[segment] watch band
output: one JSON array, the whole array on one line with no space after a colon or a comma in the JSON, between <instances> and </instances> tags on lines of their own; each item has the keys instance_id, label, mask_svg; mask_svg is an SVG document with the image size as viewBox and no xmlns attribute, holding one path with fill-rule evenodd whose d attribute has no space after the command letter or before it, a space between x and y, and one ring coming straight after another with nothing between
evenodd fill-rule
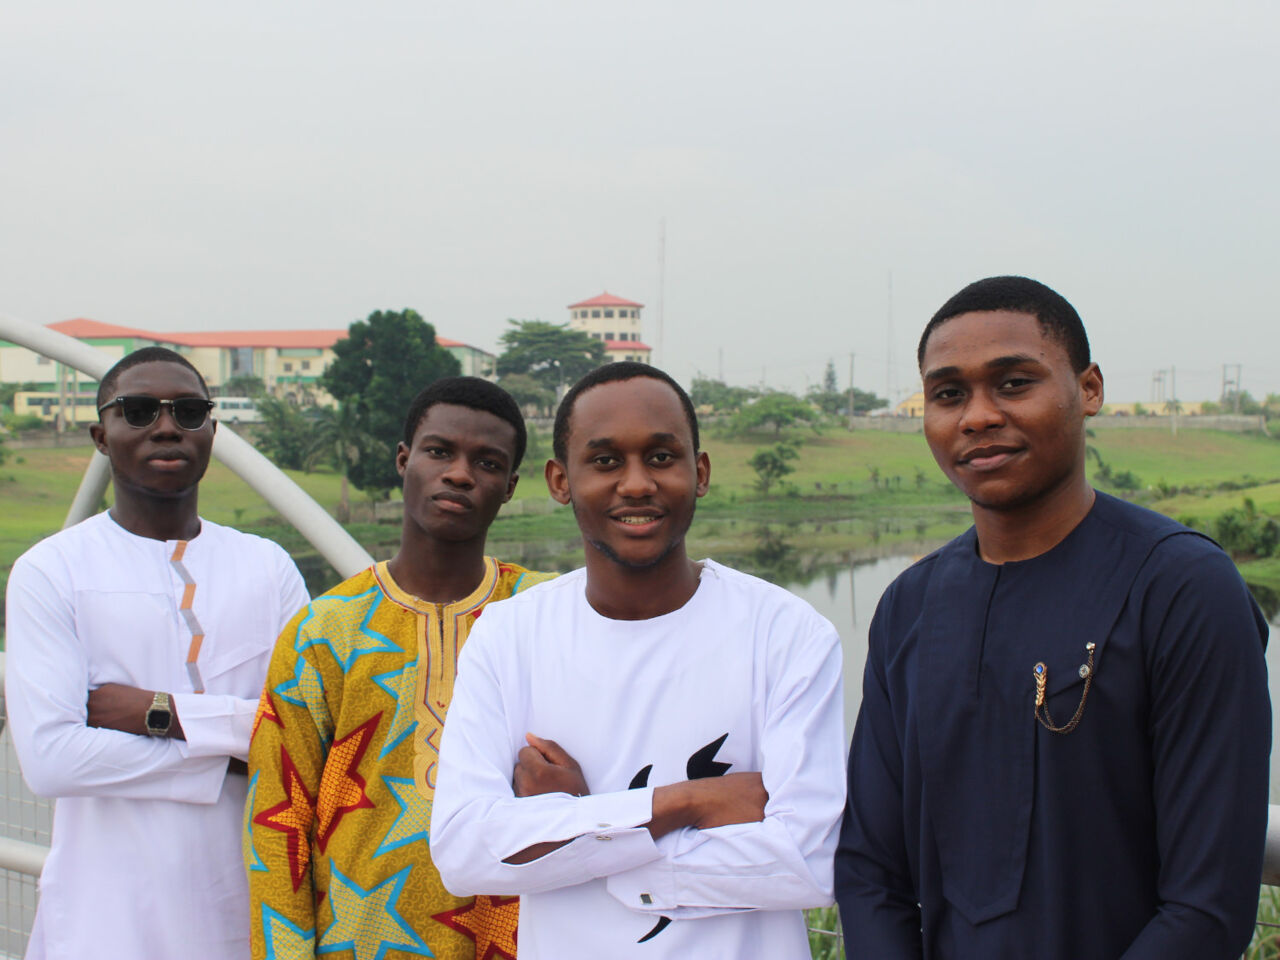
<instances>
[{"instance_id":1,"label":"watch band","mask_svg":"<svg viewBox=\"0 0 1280 960\"><path fill-rule=\"evenodd\" d=\"M145 724L148 735L154 737L167 737L172 720L172 711L169 693L156 691L154 695L152 702L145 715Z\"/></svg>"}]
</instances>

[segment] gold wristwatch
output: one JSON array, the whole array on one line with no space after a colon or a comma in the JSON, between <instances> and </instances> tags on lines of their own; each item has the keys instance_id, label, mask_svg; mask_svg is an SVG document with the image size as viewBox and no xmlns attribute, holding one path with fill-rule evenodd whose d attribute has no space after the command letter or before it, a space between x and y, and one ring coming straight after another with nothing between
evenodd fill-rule
<instances>
[{"instance_id":1,"label":"gold wristwatch","mask_svg":"<svg viewBox=\"0 0 1280 960\"><path fill-rule=\"evenodd\" d=\"M156 692L145 716L145 724L148 735L154 737L167 737L172 720L172 712L169 693L163 692Z\"/></svg>"}]
</instances>

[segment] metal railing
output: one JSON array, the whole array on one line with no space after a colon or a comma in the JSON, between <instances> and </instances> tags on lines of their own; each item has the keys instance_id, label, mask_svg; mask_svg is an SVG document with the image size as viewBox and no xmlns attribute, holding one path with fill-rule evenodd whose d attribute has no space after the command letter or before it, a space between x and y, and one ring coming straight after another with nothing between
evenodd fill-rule
<instances>
[{"instance_id":1,"label":"metal railing","mask_svg":"<svg viewBox=\"0 0 1280 960\"><path fill-rule=\"evenodd\" d=\"M48 852L53 802L32 796L23 782L7 731L0 732L0 775L3 779L3 795L0 799L0 895L4 898L0 914L0 957L22 957L34 918L37 895L35 879L39 876ZM372 558L346 530L282 471L230 429L216 432L212 454L226 464L300 532L344 578L372 565ZM102 377L117 359L82 342L39 325L0 315L0 338L16 343L98 380ZM64 529L94 514L110 480L109 460L101 454L94 452L64 522ZM3 656L0 652L0 689L3 683ZM0 697L0 728L3 724L3 701Z\"/></svg>"}]
</instances>

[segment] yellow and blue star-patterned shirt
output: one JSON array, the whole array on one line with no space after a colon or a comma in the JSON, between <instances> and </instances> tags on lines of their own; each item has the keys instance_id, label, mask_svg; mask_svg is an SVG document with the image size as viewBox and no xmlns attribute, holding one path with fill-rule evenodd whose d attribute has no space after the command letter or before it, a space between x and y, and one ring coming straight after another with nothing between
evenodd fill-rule
<instances>
[{"instance_id":1,"label":"yellow and blue star-patterned shirt","mask_svg":"<svg viewBox=\"0 0 1280 960\"><path fill-rule=\"evenodd\" d=\"M458 653L487 603L505 598L550 577L486 557L484 578L472 594L452 604L428 603L408 594L393 581L383 561L318 597L288 623L276 644L254 726L245 825L245 852L250 892L254 960L291 960L347 950L357 960L374 960L390 954L458 960L514 958L519 900L513 897L456 897L445 890L429 855L429 828L440 737L453 691Z\"/></svg>"}]
</instances>

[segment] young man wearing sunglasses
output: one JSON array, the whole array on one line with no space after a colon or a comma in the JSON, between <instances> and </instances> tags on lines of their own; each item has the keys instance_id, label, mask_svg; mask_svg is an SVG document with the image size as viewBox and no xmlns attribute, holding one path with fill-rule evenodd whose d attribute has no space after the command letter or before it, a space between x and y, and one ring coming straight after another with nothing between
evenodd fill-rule
<instances>
[{"instance_id":1,"label":"young man wearing sunglasses","mask_svg":"<svg viewBox=\"0 0 1280 960\"><path fill-rule=\"evenodd\" d=\"M253 718L274 638L308 596L289 556L275 543L203 520L197 512L198 486L208 464L215 428L205 382L192 365L174 351L152 346L126 356L105 375L98 389L99 422L89 428L95 445L111 462L115 498L111 509L44 540L16 561L8 582L6 692L10 726L24 776L35 794L56 798L51 850L41 880L41 896L27 960L148 956L211 960L243 959L249 934L240 835L248 783L244 772Z\"/></svg>"},{"instance_id":2,"label":"young man wearing sunglasses","mask_svg":"<svg viewBox=\"0 0 1280 960\"><path fill-rule=\"evenodd\" d=\"M886 960L980 960L1021 957L1056 960L1226 960L1240 957L1252 934L1267 821L1270 720L1264 650L1267 626L1230 559L1211 541L1171 520L1092 489L1086 476L1085 424L1103 404L1103 381L1078 314L1061 295L1026 277L996 277L971 284L944 304L923 331L918 354L925 395L924 433L941 470L971 501L974 527L902 574L883 595L871 627L861 706L849 762L849 799L836 860L836 888L849 957Z\"/></svg>"}]
</instances>

